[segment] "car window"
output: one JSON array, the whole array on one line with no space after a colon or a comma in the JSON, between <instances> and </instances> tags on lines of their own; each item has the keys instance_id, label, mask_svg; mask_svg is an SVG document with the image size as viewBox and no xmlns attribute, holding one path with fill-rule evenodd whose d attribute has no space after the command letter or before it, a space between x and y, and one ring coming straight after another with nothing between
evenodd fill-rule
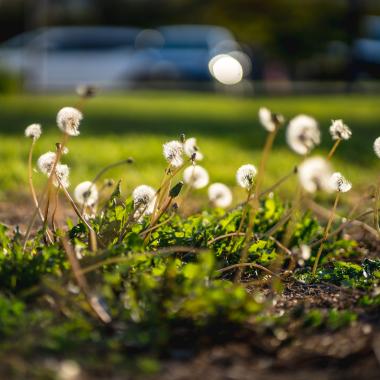
<instances>
[{"instance_id":1,"label":"car window","mask_svg":"<svg viewBox=\"0 0 380 380\"><path fill-rule=\"evenodd\" d=\"M48 50L61 51L69 51L104 50L115 49L133 45L137 33L133 31L108 31L106 30L102 31L90 30L82 31L63 30L59 31L53 31L42 37L39 42L40 47Z\"/></svg>"},{"instance_id":2,"label":"car window","mask_svg":"<svg viewBox=\"0 0 380 380\"><path fill-rule=\"evenodd\" d=\"M365 37L378 40L380 41L380 17L375 16L371 16L365 19Z\"/></svg>"},{"instance_id":3,"label":"car window","mask_svg":"<svg viewBox=\"0 0 380 380\"><path fill-rule=\"evenodd\" d=\"M201 49L208 49L213 48L217 44L223 41L231 39L231 36L224 31L224 29L218 28L196 27L191 27L172 26L161 28L160 31L164 39L164 48Z\"/></svg>"},{"instance_id":4,"label":"car window","mask_svg":"<svg viewBox=\"0 0 380 380\"><path fill-rule=\"evenodd\" d=\"M8 48L16 49L17 48L21 48L25 46L29 43L35 38L38 33L37 31L31 31L33 32L29 32L23 33L11 38L3 43L2 46Z\"/></svg>"}]
</instances>

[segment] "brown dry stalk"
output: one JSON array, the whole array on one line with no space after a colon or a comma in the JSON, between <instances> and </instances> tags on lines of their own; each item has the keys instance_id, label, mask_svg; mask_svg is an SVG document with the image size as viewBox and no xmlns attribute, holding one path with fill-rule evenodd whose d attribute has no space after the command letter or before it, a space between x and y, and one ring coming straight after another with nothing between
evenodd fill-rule
<instances>
[{"instance_id":1,"label":"brown dry stalk","mask_svg":"<svg viewBox=\"0 0 380 380\"><path fill-rule=\"evenodd\" d=\"M86 298L89 305L99 320L106 324L111 322L111 318L110 316L100 303L97 297L92 294L91 293L89 286L83 272L82 272L80 264L77 258L69 240L66 234L62 239L62 243L68 257L73 273L78 285L81 289Z\"/></svg>"},{"instance_id":2,"label":"brown dry stalk","mask_svg":"<svg viewBox=\"0 0 380 380\"><path fill-rule=\"evenodd\" d=\"M231 233L230 233L215 237L215 238L209 240L207 243L208 246L216 242L217 241L221 240L228 237L237 236L245 236L245 233L239 232L233 232Z\"/></svg>"},{"instance_id":3,"label":"brown dry stalk","mask_svg":"<svg viewBox=\"0 0 380 380\"><path fill-rule=\"evenodd\" d=\"M147 256L145 255L164 256L173 254L190 253L202 253L209 252L208 250L191 247L181 246L176 246L170 247L160 249L156 251L150 251L139 254L135 254L131 257L113 257L106 259L100 261L94 264L90 265L80 271L83 275L105 265L110 265L119 263L128 262L136 259L137 258Z\"/></svg>"}]
</instances>

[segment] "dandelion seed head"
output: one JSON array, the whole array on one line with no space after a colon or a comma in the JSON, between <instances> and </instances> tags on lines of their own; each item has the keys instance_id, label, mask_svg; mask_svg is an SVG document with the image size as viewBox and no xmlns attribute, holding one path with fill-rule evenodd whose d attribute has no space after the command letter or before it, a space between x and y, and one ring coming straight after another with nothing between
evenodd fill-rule
<instances>
[{"instance_id":1,"label":"dandelion seed head","mask_svg":"<svg viewBox=\"0 0 380 380\"><path fill-rule=\"evenodd\" d=\"M42 133L41 125L36 123L29 125L25 130L25 136L29 138L31 138L35 140L39 139Z\"/></svg>"},{"instance_id":2,"label":"dandelion seed head","mask_svg":"<svg viewBox=\"0 0 380 380\"><path fill-rule=\"evenodd\" d=\"M380 158L380 137L379 137L375 139L373 146L375 154Z\"/></svg>"},{"instance_id":3,"label":"dandelion seed head","mask_svg":"<svg viewBox=\"0 0 380 380\"><path fill-rule=\"evenodd\" d=\"M64 107L58 112L57 117L57 124L60 130L68 135L73 136L77 136L80 134L79 130L79 126L83 116L81 112L75 108L71 107Z\"/></svg>"},{"instance_id":4,"label":"dandelion seed head","mask_svg":"<svg viewBox=\"0 0 380 380\"><path fill-rule=\"evenodd\" d=\"M236 175L236 179L237 183L239 186L248 190L253 186L255 175L256 177L257 171L257 170L255 166L250 164L246 164L244 165L243 165L237 170Z\"/></svg>"},{"instance_id":5,"label":"dandelion seed head","mask_svg":"<svg viewBox=\"0 0 380 380\"><path fill-rule=\"evenodd\" d=\"M206 169L198 165L191 165L184 170L183 176L184 182L194 189L199 189L203 188L208 185L209 181L209 175Z\"/></svg>"},{"instance_id":6,"label":"dandelion seed head","mask_svg":"<svg viewBox=\"0 0 380 380\"><path fill-rule=\"evenodd\" d=\"M333 140L349 140L352 135L351 129L346 125L344 124L343 120L339 119L340 120L332 120L332 125L331 125L329 130Z\"/></svg>"},{"instance_id":7,"label":"dandelion seed head","mask_svg":"<svg viewBox=\"0 0 380 380\"><path fill-rule=\"evenodd\" d=\"M332 174L332 170L330 165L324 158L316 156L306 159L298 168L298 174L299 180L303 188L309 193L313 193L319 190L330 192L335 191L331 186L330 178Z\"/></svg>"},{"instance_id":8,"label":"dandelion seed head","mask_svg":"<svg viewBox=\"0 0 380 380\"><path fill-rule=\"evenodd\" d=\"M174 140L163 144L163 154L166 160L174 167L178 167L182 166L183 162L183 145L178 141Z\"/></svg>"},{"instance_id":9,"label":"dandelion seed head","mask_svg":"<svg viewBox=\"0 0 380 380\"><path fill-rule=\"evenodd\" d=\"M56 159L56 153L54 152L49 151L49 152L43 154L38 158L37 162L37 166L40 172L46 175L50 175L51 172L55 161Z\"/></svg>"},{"instance_id":10,"label":"dandelion seed head","mask_svg":"<svg viewBox=\"0 0 380 380\"><path fill-rule=\"evenodd\" d=\"M186 139L183 146L184 151L186 155L196 161L199 161L203 159L203 154L200 152L198 147L196 138L192 137L187 139Z\"/></svg>"},{"instance_id":11,"label":"dandelion seed head","mask_svg":"<svg viewBox=\"0 0 380 380\"><path fill-rule=\"evenodd\" d=\"M154 211L154 207L156 196L156 191L151 187L147 185L140 185L133 190L132 196L134 204L134 208L140 212L139 217L141 217L144 215L150 215Z\"/></svg>"},{"instance_id":12,"label":"dandelion seed head","mask_svg":"<svg viewBox=\"0 0 380 380\"><path fill-rule=\"evenodd\" d=\"M275 114L271 112L268 108L262 106L259 110L259 118L260 122L265 129L269 132L274 132L277 126L283 124L285 120L282 114Z\"/></svg>"},{"instance_id":13,"label":"dandelion seed head","mask_svg":"<svg viewBox=\"0 0 380 380\"><path fill-rule=\"evenodd\" d=\"M96 87L92 85L81 84L76 87L76 92L80 97L85 98L90 98L95 96L97 91L97 89Z\"/></svg>"},{"instance_id":14,"label":"dandelion seed head","mask_svg":"<svg viewBox=\"0 0 380 380\"><path fill-rule=\"evenodd\" d=\"M58 380L79 380L81 377L81 368L78 363L72 360L65 360L60 363L60 364L57 370L57 374Z\"/></svg>"},{"instance_id":15,"label":"dandelion seed head","mask_svg":"<svg viewBox=\"0 0 380 380\"><path fill-rule=\"evenodd\" d=\"M225 185L221 183L214 183L209 186L208 191L208 195L209 199L213 204L215 207L226 208L232 203L232 193L230 189Z\"/></svg>"},{"instance_id":16,"label":"dandelion seed head","mask_svg":"<svg viewBox=\"0 0 380 380\"><path fill-rule=\"evenodd\" d=\"M317 123L315 119L309 116L305 115L298 115L290 121L286 133L286 137L288 145L297 153L301 155L305 155L309 153L314 147L320 143L320 131Z\"/></svg>"},{"instance_id":17,"label":"dandelion seed head","mask_svg":"<svg viewBox=\"0 0 380 380\"><path fill-rule=\"evenodd\" d=\"M54 177L53 184L57 187L61 186L67 189L70 185L69 178L70 170L67 164L57 164L55 171L55 173L56 177Z\"/></svg>"},{"instance_id":18,"label":"dandelion seed head","mask_svg":"<svg viewBox=\"0 0 380 380\"><path fill-rule=\"evenodd\" d=\"M352 186L352 185L340 172L336 172L332 174L331 179L331 185L334 190L338 192L347 192L351 190Z\"/></svg>"},{"instance_id":19,"label":"dandelion seed head","mask_svg":"<svg viewBox=\"0 0 380 380\"><path fill-rule=\"evenodd\" d=\"M306 261L311 257L311 247L309 245L303 244L302 244L300 248L300 250L301 258Z\"/></svg>"},{"instance_id":20,"label":"dandelion seed head","mask_svg":"<svg viewBox=\"0 0 380 380\"><path fill-rule=\"evenodd\" d=\"M74 192L74 197L78 203L84 206L87 206L91 207L95 205L97 203L98 199L98 191L96 185L94 184L90 181L85 181L80 183L75 187Z\"/></svg>"}]
</instances>

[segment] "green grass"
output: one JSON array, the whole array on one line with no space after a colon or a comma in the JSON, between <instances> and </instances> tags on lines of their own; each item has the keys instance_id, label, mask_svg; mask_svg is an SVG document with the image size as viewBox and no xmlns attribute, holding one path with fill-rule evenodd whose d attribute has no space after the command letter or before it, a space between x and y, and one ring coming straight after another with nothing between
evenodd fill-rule
<instances>
[{"instance_id":1,"label":"green grass","mask_svg":"<svg viewBox=\"0 0 380 380\"><path fill-rule=\"evenodd\" d=\"M107 175L117 179L122 177L122 189L127 194L135 186L142 183L158 186L165 164L161 151L163 142L178 137L180 133L196 137L205 157L202 163L209 171L212 181L221 181L234 186L236 169L242 164L250 162L257 165L266 134L258 123L257 116L258 107L264 105L277 112L283 113L288 120L297 114L304 113L314 116L320 123L323 136L321 146L314 153L326 154L332 143L328 131L331 119L343 118L353 131L353 138L348 142L343 142L333 160L334 166L352 180L356 189L360 190L377 178L379 171L379 164L372 150L373 141L380 133L380 96L366 96L356 95L255 98L242 98L211 94L152 92L137 92L133 94L100 95L86 104L80 137L72 138L69 142L70 154L63 159L72 167L71 181L74 185L83 180L91 179L103 166L130 156L136 158L133 166L114 169ZM38 141L35 157L48 150L54 150L54 143L60 139L55 122L56 112L63 106L76 104L77 98L68 96L26 96L0 97L0 133L1 137L0 160L0 192L5 196L23 194L27 188L27 171L26 162L30 141L23 137L24 128L32 122L42 123L44 131L43 137ZM269 161L266 183L270 184L287 172L299 161L299 157L286 146L284 129L279 135ZM36 174L36 184L41 187L43 179L40 174ZM291 183L283 188L290 191Z\"/></svg>"}]
</instances>

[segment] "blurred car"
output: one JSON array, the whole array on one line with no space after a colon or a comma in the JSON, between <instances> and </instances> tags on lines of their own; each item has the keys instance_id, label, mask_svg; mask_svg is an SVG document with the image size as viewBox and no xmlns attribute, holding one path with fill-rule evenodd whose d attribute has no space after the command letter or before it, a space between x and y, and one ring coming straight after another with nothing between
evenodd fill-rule
<instances>
[{"instance_id":1,"label":"blurred car","mask_svg":"<svg viewBox=\"0 0 380 380\"><path fill-rule=\"evenodd\" d=\"M28 89L37 90L60 90L71 89L80 84L90 84L104 88L124 88L143 85L148 82L161 82L166 86L173 81L179 83L188 82L193 83L217 81L226 85L237 84L250 73L251 62L229 31L221 27L197 25L177 25L161 27L156 30L142 30L124 27L56 27L40 29L17 36L0 45L0 67L18 74L23 78Z\"/></svg>"},{"instance_id":2,"label":"blurred car","mask_svg":"<svg viewBox=\"0 0 380 380\"><path fill-rule=\"evenodd\" d=\"M214 78L225 84L235 84L249 74L251 66L251 62L248 56L244 53L231 33L226 29L221 27L202 25L174 25L161 27L156 30L143 30L137 38L137 50L130 62L131 66L128 72L135 82L147 81L208 82Z\"/></svg>"},{"instance_id":3,"label":"blurred car","mask_svg":"<svg viewBox=\"0 0 380 380\"><path fill-rule=\"evenodd\" d=\"M356 78L371 77L380 78L380 16L368 16L364 19L363 26L363 37L354 41L352 52L355 75Z\"/></svg>"},{"instance_id":4,"label":"blurred car","mask_svg":"<svg viewBox=\"0 0 380 380\"><path fill-rule=\"evenodd\" d=\"M40 29L17 36L0 45L0 67L22 76L28 88L35 90L70 89L81 83L90 83L97 86L109 88L125 87L127 65L128 60L134 52L135 40L140 30L134 28L118 27L54 27Z\"/></svg>"}]
</instances>

